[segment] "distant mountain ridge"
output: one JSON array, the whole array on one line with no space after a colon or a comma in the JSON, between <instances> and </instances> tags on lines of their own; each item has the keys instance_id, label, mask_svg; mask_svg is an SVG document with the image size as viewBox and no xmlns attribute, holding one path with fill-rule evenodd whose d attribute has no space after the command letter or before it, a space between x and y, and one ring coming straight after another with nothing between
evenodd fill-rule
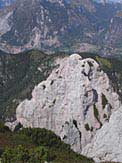
<instances>
[{"instance_id":1,"label":"distant mountain ridge","mask_svg":"<svg viewBox=\"0 0 122 163\"><path fill-rule=\"evenodd\" d=\"M0 0L0 8L3 8L12 4L15 0Z\"/></svg>"},{"instance_id":2,"label":"distant mountain ridge","mask_svg":"<svg viewBox=\"0 0 122 163\"><path fill-rule=\"evenodd\" d=\"M121 46L119 47L122 35L121 26L122 25L121 18L121 4L106 3L106 5L100 4L102 3L97 3L91 0L67 0L22 0L18 0L8 9L3 9L0 13L0 48L6 52L17 53L30 49L38 49L48 53L51 52L63 51L68 52L81 52L85 51L96 52L107 55L115 54L117 55L122 54L122 50ZM117 46L111 42L111 35L112 27L114 32L118 37L112 41L117 42ZM115 20L119 17L117 25ZM121 29L117 29L116 26L118 27L118 23L120 28ZM115 16L118 14L119 16Z\"/></svg>"},{"instance_id":3,"label":"distant mountain ridge","mask_svg":"<svg viewBox=\"0 0 122 163\"><path fill-rule=\"evenodd\" d=\"M111 3L109 2L116 3L122 3L122 0L94 0L95 2L102 3Z\"/></svg>"}]
</instances>

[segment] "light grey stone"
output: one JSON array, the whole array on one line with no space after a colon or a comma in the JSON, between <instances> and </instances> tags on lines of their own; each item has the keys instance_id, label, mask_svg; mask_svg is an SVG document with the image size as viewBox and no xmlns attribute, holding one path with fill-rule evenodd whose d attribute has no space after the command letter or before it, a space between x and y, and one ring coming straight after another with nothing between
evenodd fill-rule
<instances>
[{"instance_id":1,"label":"light grey stone","mask_svg":"<svg viewBox=\"0 0 122 163\"><path fill-rule=\"evenodd\" d=\"M90 58L83 59L77 54L73 54L72 56L66 57L60 62L60 66L58 68L54 69L50 76L46 79L48 80L42 82L35 87L32 93L32 100L24 100L17 108L16 113L17 121L21 123L25 127L36 127L45 128L53 131L60 136L63 141L71 145L72 149L77 152L99 160L99 155L102 155L103 159L108 157L109 161L108 153L105 158L104 156L105 155L98 150L99 145L96 144L94 145L95 142L101 144L102 139L107 138L103 141L103 145L109 138L109 141L114 141L114 136L114 132L113 132L109 133L108 124L109 119L111 116L110 124L112 120L111 114L113 114L121 106L121 102L119 100L119 96L114 91L110 83L110 81L106 73L101 70L99 64L94 60ZM105 106L103 108L103 95L108 101L104 104ZM103 153L104 151L104 147L100 146ZM113 139L111 140L111 134L113 133ZM93 149L92 145L96 146ZM108 149L105 145L106 151ZM117 122L115 126L117 128Z\"/></svg>"}]
</instances>

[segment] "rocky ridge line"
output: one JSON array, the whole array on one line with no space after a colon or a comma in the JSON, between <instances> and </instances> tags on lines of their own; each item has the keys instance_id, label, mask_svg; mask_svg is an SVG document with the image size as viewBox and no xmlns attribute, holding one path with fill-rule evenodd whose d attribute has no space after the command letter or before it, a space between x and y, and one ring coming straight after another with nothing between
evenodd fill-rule
<instances>
[{"instance_id":1,"label":"rocky ridge line","mask_svg":"<svg viewBox=\"0 0 122 163\"><path fill-rule=\"evenodd\" d=\"M25 127L34 127L45 128L53 131L62 138L63 142L70 144L73 150L79 153L81 153L90 157L96 158L100 156L96 153L95 157L92 154L92 152L89 152L89 145L94 142L95 135L100 134L103 130L104 126L108 125L111 114L121 107L121 103L119 97L114 91L111 85L111 83L106 73L102 71L98 63L94 60L90 58L82 59L80 55L75 54L68 57L66 57L60 62L60 66L54 70L48 78L35 87L32 93L32 100L24 100L17 108L16 114L17 122L19 122ZM107 160L109 162L109 156Z\"/></svg>"}]
</instances>

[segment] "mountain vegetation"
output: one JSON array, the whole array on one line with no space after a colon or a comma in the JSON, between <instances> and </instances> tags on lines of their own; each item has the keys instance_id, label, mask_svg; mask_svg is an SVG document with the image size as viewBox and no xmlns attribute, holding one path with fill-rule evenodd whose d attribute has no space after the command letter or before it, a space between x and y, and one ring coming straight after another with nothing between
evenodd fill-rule
<instances>
[{"instance_id":1,"label":"mountain vegetation","mask_svg":"<svg viewBox=\"0 0 122 163\"><path fill-rule=\"evenodd\" d=\"M33 129L29 128L23 129L19 131L19 130L12 132L6 127L1 123L0 124L0 151L1 163L11 163L15 162L20 163L35 163L33 162L40 163L44 163L45 161L53 163L63 163L61 162L70 163L93 163L92 159L89 159L74 152L70 149L70 146L61 141L61 139L52 132L45 129L41 129L37 128Z\"/></svg>"},{"instance_id":2,"label":"mountain vegetation","mask_svg":"<svg viewBox=\"0 0 122 163\"><path fill-rule=\"evenodd\" d=\"M122 128L122 104L122 44L122 3L112 0L99 2L99 0L6 0L1 0L0 3L0 163L85 163L104 162L105 160L118 162L122 160L122 138L121 134ZM71 56L69 55L76 52L80 53Z\"/></svg>"},{"instance_id":3,"label":"mountain vegetation","mask_svg":"<svg viewBox=\"0 0 122 163\"><path fill-rule=\"evenodd\" d=\"M56 136L53 132L45 129L41 129L37 128L33 129L29 128L24 128L21 130L17 130L13 132L11 132L8 128L3 125L3 123L0 123L0 153L1 163L11 163L15 162L20 163L35 163L33 162L40 163L48 162L51 163L63 163L61 162L70 163L94 163L93 159L89 159L76 153L71 150L70 146L61 141L60 137ZM105 162L108 163L110 162Z\"/></svg>"},{"instance_id":4,"label":"mountain vegetation","mask_svg":"<svg viewBox=\"0 0 122 163\"><path fill-rule=\"evenodd\" d=\"M56 56L54 55L46 55L43 53L39 51L30 51L21 54L15 55L6 55L5 53L1 52L0 57L0 70L1 68L0 77L0 112L1 118L6 117L6 119L11 117L11 116L15 114L15 109L18 104L20 101L25 99L26 98L30 98L32 89L41 81L45 80L55 66L54 59L55 61ZM62 54L60 57L64 56Z\"/></svg>"},{"instance_id":5,"label":"mountain vegetation","mask_svg":"<svg viewBox=\"0 0 122 163\"><path fill-rule=\"evenodd\" d=\"M9 120L13 121L15 118L15 114L16 108L19 103L26 98L30 99L31 97L31 93L34 87L39 83L47 78L53 69L57 66L56 59L60 58L60 59L65 56L68 56L64 53L60 53L49 55L43 53L39 51L34 50L26 52L15 55L10 55L12 54L7 55L3 52L1 50L0 55L0 68L1 72L0 73L0 118L4 120ZM122 69L121 67L122 61L117 59L108 58L102 58L91 53L81 53L82 58L90 57L94 58L101 65L101 69L102 69L108 74L110 79L111 79L114 89L121 95L122 95L122 82L121 84L122 76Z\"/></svg>"},{"instance_id":6,"label":"mountain vegetation","mask_svg":"<svg viewBox=\"0 0 122 163\"><path fill-rule=\"evenodd\" d=\"M122 40L122 29L121 4L117 3L98 3L98 1L88 0L81 0L83 1L75 0L76 1L70 0L71 1L63 0L57 0L53 1L49 0L18 0L10 6L1 10L0 19L1 19L0 28L0 48L6 52L17 53L31 49L35 48L49 53L52 52L62 51L69 52L85 52L83 51L100 53L103 55L108 55L121 56L122 52L121 42Z\"/></svg>"}]
</instances>

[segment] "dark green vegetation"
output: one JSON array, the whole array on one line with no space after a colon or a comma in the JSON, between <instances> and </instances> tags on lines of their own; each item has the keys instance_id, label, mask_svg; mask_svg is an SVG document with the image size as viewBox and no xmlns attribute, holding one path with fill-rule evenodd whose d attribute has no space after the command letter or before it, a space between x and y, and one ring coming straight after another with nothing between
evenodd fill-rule
<instances>
[{"instance_id":1,"label":"dark green vegetation","mask_svg":"<svg viewBox=\"0 0 122 163\"><path fill-rule=\"evenodd\" d=\"M105 107L108 102L108 101L105 95L103 93L102 96L102 105L104 109Z\"/></svg>"},{"instance_id":2,"label":"dark green vegetation","mask_svg":"<svg viewBox=\"0 0 122 163\"><path fill-rule=\"evenodd\" d=\"M87 131L91 131L92 132L93 131L93 127L92 126L90 127L88 123L85 124L85 128Z\"/></svg>"},{"instance_id":3,"label":"dark green vegetation","mask_svg":"<svg viewBox=\"0 0 122 163\"><path fill-rule=\"evenodd\" d=\"M115 91L119 93L117 94L121 95L119 96L122 97L122 81L121 83L122 79L122 58L116 59L118 58L103 58L96 56L95 58L98 62L100 65L102 70L104 71L108 74L110 81L111 79L111 84L112 84ZM103 94L103 106L108 103L107 99Z\"/></svg>"},{"instance_id":4,"label":"dark green vegetation","mask_svg":"<svg viewBox=\"0 0 122 163\"><path fill-rule=\"evenodd\" d=\"M12 133L7 127L4 127L4 125L0 124L0 156L2 159L2 163L15 163L13 162L20 163L35 163L33 162L40 163L44 163L44 161L47 161L53 163L93 163L92 159L87 159L87 158L78 154L77 154L71 150L69 145L67 145L61 141L61 139L52 132L45 129L38 129L40 128L33 129L29 128L25 129L23 129L20 131L16 131Z\"/></svg>"},{"instance_id":5,"label":"dark green vegetation","mask_svg":"<svg viewBox=\"0 0 122 163\"><path fill-rule=\"evenodd\" d=\"M97 110L97 108L95 104L94 103L94 108L93 106L94 111L94 115L97 120L99 116L98 108Z\"/></svg>"},{"instance_id":6,"label":"dark green vegetation","mask_svg":"<svg viewBox=\"0 0 122 163\"><path fill-rule=\"evenodd\" d=\"M57 136L51 131L44 129L35 128L35 129L28 128L12 132L6 127L1 123L0 124L0 155L1 163L43 163L46 161L49 163L94 163L94 161L78 154L74 152L70 149L70 146L61 141L60 137Z\"/></svg>"},{"instance_id":7,"label":"dark green vegetation","mask_svg":"<svg viewBox=\"0 0 122 163\"><path fill-rule=\"evenodd\" d=\"M39 51L31 51L16 55L7 55L1 51L0 60L0 119L4 120L8 118L12 120L14 118L16 107L20 101L26 98L31 98L31 93L35 85L44 80L48 77L52 70L57 66L55 61L58 57L63 57L67 55L63 54L48 55L43 53ZM2 158L2 163L11 163L15 162L20 163L22 162L33 163L33 159L40 163L46 160L47 161L53 163L93 163L93 161L86 158L75 153L70 149L69 145L64 144L57 136L50 131L43 129L24 129L21 131L17 131L17 128L13 133L6 127L2 124L0 124L0 154ZM100 71L104 70L109 76L112 82L114 88L121 96L122 94L121 89L122 91L122 60L102 58L93 54L83 53L80 55L84 58L87 57L91 57L95 59L101 66ZM97 109L94 104L94 113L96 118L100 124L100 126L103 125L99 121L99 114ZM102 99L103 106L108 103L107 98L103 95ZM86 123L85 127L87 131L91 130L92 132L92 128ZM6 159L11 159L7 162ZM106 115L103 116L106 118Z\"/></svg>"},{"instance_id":8,"label":"dark green vegetation","mask_svg":"<svg viewBox=\"0 0 122 163\"><path fill-rule=\"evenodd\" d=\"M15 118L13 116L15 113L15 109L18 104L20 101L25 99L26 98L31 98L31 93L35 85L36 85L40 82L46 79L51 72L55 65L54 61L58 55L48 55L38 51L31 51L16 55L6 55L2 52L1 51L0 58L0 119L6 117L6 119L11 117ZM64 56L62 54L60 57Z\"/></svg>"},{"instance_id":9,"label":"dark green vegetation","mask_svg":"<svg viewBox=\"0 0 122 163\"><path fill-rule=\"evenodd\" d=\"M59 65L56 65L55 61L58 57L62 57L67 56L63 53L60 53L52 55L48 55L43 53L39 51L33 51L35 50L23 53L16 55L7 55L3 52L0 52L0 119L4 120L6 119L13 120L14 118L16 108L20 101L24 100L26 98L31 98L31 93L34 87L39 83L47 78L51 72L53 68L54 68ZM94 58L101 66L101 70L99 71L103 70L107 73L112 82L111 82L115 90L116 91L122 96L122 65L122 60L119 60L114 58L112 59L102 58L94 54L86 53L81 53L82 58L90 57ZM104 96L103 99L103 105L107 103L107 98L106 100Z\"/></svg>"},{"instance_id":10,"label":"dark green vegetation","mask_svg":"<svg viewBox=\"0 0 122 163\"><path fill-rule=\"evenodd\" d=\"M122 81L121 83L122 79L122 58L104 58L92 53L83 53L80 55L84 58L91 57L97 61L100 65L101 68L100 71L104 70L102 71L106 72L109 77L110 81L111 79L111 84L112 84L115 91L119 93L117 94L121 95L119 96L122 97ZM106 98L106 100L104 99L103 99L106 104L107 100Z\"/></svg>"},{"instance_id":11,"label":"dark green vegetation","mask_svg":"<svg viewBox=\"0 0 122 163\"><path fill-rule=\"evenodd\" d=\"M93 105L94 114L95 118L96 118L100 125L101 128L102 126L102 124L100 120L99 119L99 114L98 110L96 106L96 104Z\"/></svg>"},{"instance_id":12,"label":"dark green vegetation","mask_svg":"<svg viewBox=\"0 0 122 163\"><path fill-rule=\"evenodd\" d=\"M90 131L90 128L88 123L84 125L86 126L85 127L87 131Z\"/></svg>"}]
</instances>

